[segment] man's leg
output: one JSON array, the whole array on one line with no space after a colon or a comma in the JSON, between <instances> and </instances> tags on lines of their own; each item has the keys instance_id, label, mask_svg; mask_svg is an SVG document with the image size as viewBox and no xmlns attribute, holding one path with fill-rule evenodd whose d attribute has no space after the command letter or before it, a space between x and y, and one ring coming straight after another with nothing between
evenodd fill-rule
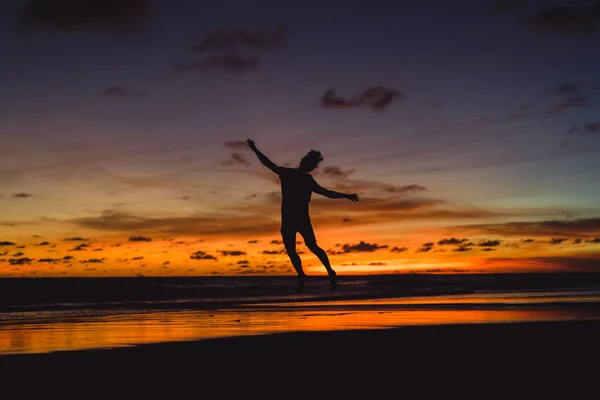
<instances>
[{"instance_id":1,"label":"man's leg","mask_svg":"<svg viewBox=\"0 0 600 400\"><path fill-rule=\"evenodd\" d=\"M324 250L317 245L316 239L312 225L309 220L307 223L302 224L299 230L298 230L303 237L305 244L311 252L313 252L319 259L325 267L327 271L330 278L335 279L336 273L332 268L329 261L327 254Z\"/></svg>"},{"instance_id":2,"label":"man's leg","mask_svg":"<svg viewBox=\"0 0 600 400\"><path fill-rule=\"evenodd\" d=\"M293 266L297 273L300 278L304 278L306 275L302 268L301 260L296 250L296 228L288 225L283 224L281 230L282 239L287 253L291 261Z\"/></svg>"}]
</instances>

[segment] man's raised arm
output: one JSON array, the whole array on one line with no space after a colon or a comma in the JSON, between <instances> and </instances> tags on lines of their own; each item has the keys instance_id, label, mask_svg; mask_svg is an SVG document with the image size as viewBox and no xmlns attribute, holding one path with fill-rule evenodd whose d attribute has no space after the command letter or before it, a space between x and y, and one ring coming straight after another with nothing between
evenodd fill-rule
<instances>
[{"instance_id":1,"label":"man's raised arm","mask_svg":"<svg viewBox=\"0 0 600 400\"><path fill-rule=\"evenodd\" d=\"M256 147L254 141L251 139L247 139L247 143L250 148L257 156L261 163L274 172L274 173L279 174L280 168L280 167L275 164Z\"/></svg>"},{"instance_id":2,"label":"man's raised arm","mask_svg":"<svg viewBox=\"0 0 600 400\"><path fill-rule=\"evenodd\" d=\"M347 199L356 202L360 200L357 194L346 194L330 190L322 187L315 182L315 187L314 185L313 191L326 197L334 199Z\"/></svg>"}]
</instances>

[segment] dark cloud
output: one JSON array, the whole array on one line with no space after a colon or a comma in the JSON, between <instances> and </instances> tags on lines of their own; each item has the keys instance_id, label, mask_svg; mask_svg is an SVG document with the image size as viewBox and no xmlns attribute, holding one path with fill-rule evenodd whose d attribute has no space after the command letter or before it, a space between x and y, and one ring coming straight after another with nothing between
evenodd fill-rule
<instances>
[{"instance_id":1,"label":"dark cloud","mask_svg":"<svg viewBox=\"0 0 600 400\"><path fill-rule=\"evenodd\" d=\"M527 3L527 0L496 0L492 7L492 14L498 14L513 11L523 6Z\"/></svg>"},{"instance_id":2,"label":"dark cloud","mask_svg":"<svg viewBox=\"0 0 600 400\"><path fill-rule=\"evenodd\" d=\"M423 244L422 245L420 248L416 250L416 253L424 252L428 252L433 249L434 243L432 242L428 242Z\"/></svg>"},{"instance_id":3,"label":"dark cloud","mask_svg":"<svg viewBox=\"0 0 600 400\"><path fill-rule=\"evenodd\" d=\"M470 247L463 246L459 246L455 248L451 251L458 252L463 252L470 251L473 249Z\"/></svg>"},{"instance_id":4,"label":"dark cloud","mask_svg":"<svg viewBox=\"0 0 600 400\"><path fill-rule=\"evenodd\" d=\"M580 244L582 243L582 239L581 238L578 238L574 239L574 240L572 244L576 244L574 245Z\"/></svg>"},{"instance_id":5,"label":"dark cloud","mask_svg":"<svg viewBox=\"0 0 600 400\"><path fill-rule=\"evenodd\" d=\"M12 242L8 241L0 241L0 246L15 246L16 244Z\"/></svg>"},{"instance_id":6,"label":"dark cloud","mask_svg":"<svg viewBox=\"0 0 600 400\"><path fill-rule=\"evenodd\" d=\"M341 97L336 94L336 89L332 88L325 92L321 99L321 103L324 107L331 108L345 108L368 107L372 108L374 110L383 110L388 106L396 99L401 99L405 96L402 92L392 89L386 88L380 85L375 87L369 88L351 98L346 99Z\"/></svg>"},{"instance_id":7,"label":"dark cloud","mask_svg":"<svg viewBox=\"0 0 600 400\"><path fill-rule=\"evenodd\" d=\"M255 240L257 239L248 241L248 244L254 244L259 243L259 240Z\"/></svg>"},{"instance_id":8,"label":"dark cloud","mask_svg":"<svg viewBox=\"0 0 600 400\"><path fill-rule=\"evenodd\" d=\"M586 243L596 244L600 244L600 238L592 238L594 239L586 240Z\"/></svg>"},{"instance_id":9,"label":"dark cloud","mask_svg":"<svg viewBox=\"0 0 600 400\"><path fill-rule=\"evenodd\" d=\"M113 85L106 88L102 93L105 96L115 98L141 98L146 97L146 93L142 91L136 91L122 85Z\"/></svg>"},{"instance_id":10,"label":"dark cloud","mask_svg":"<svg viewBox=\"0 0 600 400\"><path fill-rule=\"evenodd\" d=\"M85 251L87 247L91 246L88 244L83 243L78 245L77 246L70 250L68 251Z\"/></svg>"},{"instance_id":11,"label":"dark cloud","mask_svg":"<svg viewBox=\"0 0 600 400\"><path fill-rule=\"evenodd\" d=\"M68 256L64 256L62 259L62 260L67 261L74 259L74 257L70 255L66 255Z\"/></svg>"},{"instance_id":12,"label":"dark cloud","mask_svg":"<svg viewBox=\"0 0 600 400\"><path fill-rule=\"evenodd\" d=\"M498 246L500 245L502 241L500 240L483 240L479 242L478 246L481 247L493 247Z\"/></svg>"},{"instance_id":13,"label":"dark cloud","mask_svg":"<svg viewBox=\"0 0 600 400\"><path fill-rule=\"evenodd\" d=\"M383 266L388 265L384 262L371 262L366 265L370 266Z\"/></svg>"},{"instance_id":14,"label":"dark cloud","mask_svg":"<svg viewBox=\"0 0 600 400\"><path fill-rule=\"evenodd\" d=\"M207 252L201 251L197 251L193 253L192 253L190 258L196 260L216 260L218 259L214 256L206 253Z\"/></svg>"},{"instance_id":15,"label":"dark cloud","mask_svg":"<svg viewBox=\"0 0 600 400\"><path fill-rule=\"evenodd\" d=\"M91 259L81 260L80 262L81 264L98 263L103 263L105 259L106 258L89 258Z\"/></svg>"},{"instance_id":16,"label":"dark cloud","mask_svg":"<svg viewBox=\"0 0 600 400\"><path fill-rule=\"evenodd\" d=\"M128 238L128 241L137 242L150 242L153 240L149 237L139 236L132 236Z\"/></svg>"},{"instance_id":17,"label":"dark cloud","mask_svg":"<svg viewBox=\"0 0 600 400\"><path fill-rule=\"evenodd\" d=\"M283 241L281 240L270 240L272 241L269 243L274 244L278 245L283 244Z\"/></svg>"},{"instance_id":18,"label":"dark cloud","mask_svg":"<svg viewBox=\"0 0 600 400\"><path fill-rule=\"evenodd\" d=\"M395 246L390 249L390 252L398 253L402 253L407 251L408 249L408 247L397 247Z\"/></svg>"},{"instance_id":19,"label":"dark cloud","mask_svg":"<svg viewBox=\"0 0 600 400\"><path fill-rule=\"evenodd\" d=\"M555 220L545 221L517 222L511 222L495 224L470 225L469 227L476 229L480 232L486 234L514 236L521 236L525 235L529 236L572 237L576 237L586 235L594 236L600 234L600 218L591 218L587 219L579 219L559 221Z\"/></svg>"},{"instance_id":20,"label":"dark cloud","mask_svg":"<svg viewBox=\"0 0 600 400\"><path fill-rule=\"evenodd\" d=\"M439 243L436 244L441 245L457 245L468 242L468 239L464 238L465 239L460 239L452 237L453 238L447 239L443 239L437 242Z\"/></svg>"},{"instance_id":21,"label":"dark cloud","mask_svg":"<svg viewBox=\"0 0 600 400\"><path fill-rule=\"evenodd\" d=\"M584 86L584 82L569 82L571 83L566 83L553 87L547 89L547 92L551 94L560 96L573 95L577 94Z\"/></svg>"},{"instance_id":22,"label":"dark cloud","mask_svg":"<svg viewBox=\"0 0 600 400\"><path fill-rule=\"evenodd\" d=\"M285 252L285 250L281 249L283 250L265 250L260 253L262 254L271 255L280 254L284 254Z\"/></svg>"},{"instance_id":23,"label":"dark cloud","mask_svg":"<svg viewBox=\"0 0 600 400\"><path fill-rule=\"evenodd\" d=\"M282 45L288 37L288 33L286 27L282 25L276 25L276 27L255 29L256 28L219 28L205 34L200 43L194 46L194 51L220 50L244 47L267 49L271 49L276 48Z\"/></svg>"},{"instance_id":24,"label":"dark cloud","mask_svg":"<svg viewBox=\"0 0 600 400\"><path fill-rule=\"evenodd\" d=\"M61 261L61 259L57 258L41 258L37 260L37 262L42 263L57 263Z\"/></svg>"},{"instance_id":25,"label":"dark cloud","mask_svg":"<svg viewBox=\"0 0 600 400\"><path fill-rule=\"evenodd\" d=\"M372 243L368 243L363 241L361 241L357 244L352 245L348 244L343 244L341 253L362 252L373 252L379 249L388 248L388 245L380 245Z\"/></svg>"},{"instance_id":26,"label":"dark cloud","mask_svg":"<svg viewBox=\"0 0 600 400\"><path fill-rule=\"evenodd\" d=\"M338 166L327 166L323 168L323 173L328 176L341 177L345 178L347 177L355 171L354 169L344 171Z\"/></svg>"},{"instance_id":27,"label":"dark cloud","mask_svg":"<svg viewBox=\"0 0 600 400\"><path fill-rule=\"evenodd\" d=\"M140 31L153 10L153 1L149 0L30 0L25 3L22 14L22 24L26 30L45 30L61 32L84 31L95 31L116 34L128 34Z\"/></svg>"},{"instance_id":28,"label":"dark cloud","mask_svg":"<svg viewBox=\"0 0 600 400\"><path fill-rule=\"evenodd\" d=\"M220 163L223 165L243 165L247 166L251 165L251 162L247 160L246 156L240 153L231 153L230 158Z\"/></svg>"},{"instance_id":29,"label":"dark cloud","mask_svg":"<svg viewBox=\"0 0 600 400\"><path fill-rule=\"evenodd\" d=\"M551 34L578 35L583 35L590 34L596 31L598 27L598 22L600 19L600 4L582 6L572 5L565 5L549 7L544 8L533 14L527 15L524 19L524 21L534 27L539 32Z\"/></svg>"},{"instance_id":30,"label":"dark cloud","mask_svg":"<svg viewBox=\"0 0 600 400\"><path fill-rule=\"evenodd\" d=\"M484 248L480 250L487 252L496 251L496 249L494 248Z\"/></svg>"},{"instance_id":31,"label":"dark cloud","mask_svg":"<svg viewBox=\"0 0 600 400\"><path fill-rule=\"evenodd\" d=\"M524 243L532 243L536 240L529 238L525 239L520 240Z\"/></svg>"},{"instance_id":32,"label":"dark cloud","mask_svg":"<svg viewBox=\"0 0 600 400\"><path fill-rule=\"evenodd\" d=\"M600 133L600 122L595 122L593 123L587 123L580 127L578 126L573 126L573 127L569 129L568 134L577 134L582 135L589 134Z\"/></svg>"},{"instance_id":33,"label":"dark cloud","mask_svg":"<svg viewBox=\"0 0 600 400\"><path fill-rule=\"evenodd\" d=\"M20 257L26 254L22 252L18 252L13 254L12 253L12 257Z\"/></svg>"},{"instance_id":34,"label":"dark cloud","mask_svg":"<svg viewBox=\"0 0 600 400\"><path fill-rule=\"evenodd\" d=\"M231 53L223 55L216 55L208 57L200 61L185 62L181 61L175 63L174 67L177 71L186 72L196 70L203 72L218 71L230 73L236 73L253 72L257 70L261 63L261 59L253 56L245 57L237 53Z\"/></svg>"},{"instance_id":35,"label":"dark cloud","mask_svg":"<svg viewBox=\"0 0 600 400\"><path fill-rule=\"evenodd\" d=\"M43 242L38 243L35 245L40 246L47 246L51 244L47 241L43 241Z\"/></svg>"},{"instance_id":36,"label":"dark cloud","mask_svg":"<svg viewBox=\"0 0 600 400\"><path fill-rule=\"evenodd\" d=\"M568 240L568 238L552 238L549 243L554 245L556 244L560 244Z\"/></svg>"},{"instance_id":37,"label":"dark cloud","mask_svg":"<svg viewBox=\"0 0 600 400\"><path fill-rule=\"evenodd\" d=\"M26 193L20 192L22 193L16 193L12 194L12 197L17 198L28 198L33 196L32 194Z\"/></svg>"},{"instance_id":38,"label":"dark cloud","mask_svg":"<svg viewBox=\"0 0 600 400\"><path fill-rule=\"evenodd\" d=\"M10 265L20 265L31 264L34 260L30 258L24 257L20 257L22 258L10 258L8 261Z\"/></svg>"},{"instance_id":39,"label":"dark cloud","mask_svg":"<svg viewBox=\"0 0 600 400\"><path fill-rule=\"evenodd\" d=\"M138 256L140 257L134 257L131 259L135 261L139 260L143 260L145 258L142 256Z\"/></svg>"},{"instance_id":40,"label":"dark cloud","mask_svg":"<svg viewBox=\"0 0 600 400\"><path fill-rule=\"evenodd\" d=\"M90 239L89 238L79 237L72 237L63 239L65 241L90 241Z\"/></svg>"},{"instance_id":41,"label":"dark cloud","mask_svg":"<svg viewBox=\"0 0 600 400\"><path fill-rule=\"evenodd\" d=\"M236 263L237 264L247 264L250 262L247 260L241 260Z\"/></svg>"},{"instance_id":42,"label":"dark cloud","mask_svg":"<svg viewBox=\"0 0 600 400\"><path fill-rule=\"evenodd\" d=\"M218 252L222 254L224 256L237 256L246 255L246 252L237 250L219 250Z\"/></svg>"}]
</instances>

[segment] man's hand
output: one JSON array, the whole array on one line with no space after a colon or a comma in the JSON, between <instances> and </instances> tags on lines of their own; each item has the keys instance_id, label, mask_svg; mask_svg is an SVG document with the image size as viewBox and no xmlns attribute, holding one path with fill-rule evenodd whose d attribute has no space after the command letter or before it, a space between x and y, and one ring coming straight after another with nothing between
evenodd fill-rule
<instances>
[{"instance_id":1,"label":"man's hand","mask_svg":"<svg viewBox=\"0 0 600 400\"><path fill-rule=\"evenodd\" d=\"M252 151L256 150L256 147L254 141L251 139L247 139L247 143L250 149L254 150Z\"/></svg>"},{"instance_id":2,"label":"man's hand","mask_svg":"<svg viewBox=\"0 0 600 400\"><path fill-rule=\"evenodd\" d=\"M358 202L359 200L359 198L357 194L349 194L345 197L348 199L354 202Z\"/></svg>"}]
</instances>

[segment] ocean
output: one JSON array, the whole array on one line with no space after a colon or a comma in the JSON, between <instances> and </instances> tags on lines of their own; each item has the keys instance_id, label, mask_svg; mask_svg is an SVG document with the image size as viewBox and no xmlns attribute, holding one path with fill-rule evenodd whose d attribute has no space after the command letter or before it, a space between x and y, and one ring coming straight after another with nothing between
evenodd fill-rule
<instances>
[{"instance_id":1,"label":"ocean","mask_svg":"<svg viewBox=\"0 0 600 400\"><path fill-rule=\"evenodd\" d=\"M269 334L283 332L389 328L416 325L504 323L518 322L600 319L600 274L549 274L489 274L455 275L415 274L364 276L341 276L337 287L332 289L325 277L312 277L300 291L293 276L277 276L149 278L34 278L0 279L0 354L20 354L136 346L148 343L187 341L223 337Z\"/></svg>"}]
</instances>

